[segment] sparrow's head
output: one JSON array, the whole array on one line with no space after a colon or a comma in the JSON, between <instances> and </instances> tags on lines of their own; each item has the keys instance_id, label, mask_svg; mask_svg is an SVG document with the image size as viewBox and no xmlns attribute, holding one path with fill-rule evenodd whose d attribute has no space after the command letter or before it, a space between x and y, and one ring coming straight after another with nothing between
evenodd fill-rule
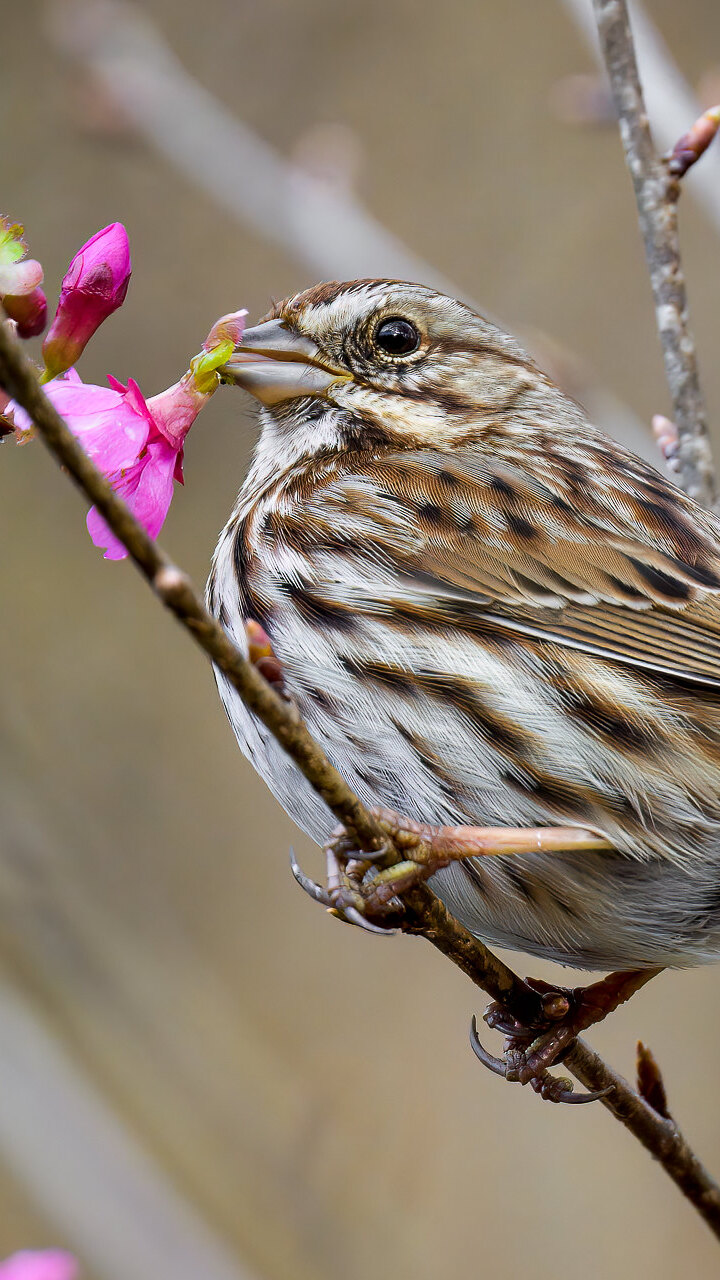
<instances>
[{"instance_id":1,"label":"sparrow's head","mask_svg":"<svg viewBox=\"0 0 720 1280\"><path fill-rule=\"evenodd\" d=\"M312 430L314 450L390 447L395 448L443 447L465 441L511 408L516 414L524 396L555 390L511 337L458 301L421 285L385 280L362 280L320 285L278 304L264 321L246 330L241 344L220 372L225 378L250 392L262 404L264 428L287 438Z\"/></svg>"}]
</instances>

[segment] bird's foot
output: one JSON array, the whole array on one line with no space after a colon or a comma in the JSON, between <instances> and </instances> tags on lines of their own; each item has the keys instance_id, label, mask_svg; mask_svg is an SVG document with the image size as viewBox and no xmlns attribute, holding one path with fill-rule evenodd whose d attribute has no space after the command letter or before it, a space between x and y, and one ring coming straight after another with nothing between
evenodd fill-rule
<instances>
[{"instance_id":1,"label":"bird's foot","mask_svg":"<svg viewBox=\"0 0 720 1280\"><path fill-rule=\"evenodd\" d=\"M387 848L367 853L357 849L356 844L343 827L338 827L324 847L327 869L326 885L322 886L309 879L300 868L293 853L290 860L293 875L303 889L312 897L323 904L335 917L374 933L393 934L403 915L403 905L398 895L433 873L409 858L388 867L381 866L387 855ZM376 809L371 813L397 848L404 848L398 824L389 822L386 810ZM419 847L419 838L413 848Z\"/></svg>"},{"instance_id":2,"label":"bird's foot","mask_svg":"<svg viewBox=\"0 0 720 1280\"><path fill-rule=\"evenodd\" d=\"M525 848L529 840L535 848L536 834L512 829L491 829L436 827L418 823L386 808L376 808L370 811L388 840L387 846L375 852L361 852L352 836L342 827L338 827L324 847L327 864L327 882L324 888L305 878L293 857L292 869L296 879L315 900L324 903L332 913L347 922L380 933L394 932L403 915L402 895L428 879L453 861L495 852L518 852L518 837ZM389 848L404 856L390 865L385 865Z\"/></svg>"},{"instance_id":3,"label":"bird's foot","mask_svg":"<svg viewBox=\"0 0 720 1280\"><path fill-rule=\"evenodd\" d=\"M586 829L559 827L527 828L489 828L433 826L416 822L386 808L375 808L371 812L388 839L388 846L403 855L402 860L383 866L388 850L361 852L343 827L338 827L325 846L328 885L324 888L307 879L293 859L293 873L300 884L315 900L322 902L336 915L348 922L376 932L386 932L402 921L403 910L402 895L454 862L476 857L505 856L539 852L604 850L610 847L604 838Z\"/></svg>"},{"instance_id":4,"label":"bird's foot","mask_svg":"<svg viewBox=\"0 0 720 1280\"><path fill-rule=\"evenodd\" d=\"M504 1005L493 1002L483 1015L487 1025L505 1035L503 1058L496 1058L487 1051L480 1041L474 1018L471 1031L471 1044L478 1059L489 1069L510 1081L528 1085L549 1101L578 1104L604 1097L608 1090L595 1093L574 1093L571 1080L551 1076L548 1069L563 1060L581 1032L604 1019L661 970L655 969L616 971L587 987L560 988L536 979L526 979L527 983L541 998L541 1012L533 1022L520 1022Z\"/></svg>"}]
</instances>

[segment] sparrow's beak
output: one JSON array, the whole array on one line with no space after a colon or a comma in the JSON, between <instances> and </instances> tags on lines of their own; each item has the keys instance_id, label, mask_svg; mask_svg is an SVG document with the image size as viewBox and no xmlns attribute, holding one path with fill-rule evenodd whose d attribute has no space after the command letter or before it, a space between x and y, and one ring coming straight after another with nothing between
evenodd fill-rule
<instances>
[{"instance_id":1,"label":"sparrow's beak","mask_svg":"<svg viewBox=\"0 0 720 1280\"><path fill-rule=\"evenodd\" d=\"M333 383L349 377L346 371L332 365L311 339L299 334L278 319L274 319L245 330L241 343L230 358L218 371L221 377L242 387L267 406L298 397L324 395Z\"/></svg>"}]
</instances>

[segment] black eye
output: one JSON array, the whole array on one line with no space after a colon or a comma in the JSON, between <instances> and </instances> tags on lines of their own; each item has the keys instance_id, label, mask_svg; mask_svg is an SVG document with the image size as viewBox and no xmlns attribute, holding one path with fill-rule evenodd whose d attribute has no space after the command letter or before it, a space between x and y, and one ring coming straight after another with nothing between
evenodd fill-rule
<instances>
[{"instance_id":1,"label":"black eye","mask_svg":"<svg viewBox=\"0 0 720 1280\"><path fill-rule=\"evenodd\" d=\"M391 317L381 322L378 326L375 333L375 344L385 353L392 356L401 356L410 354L418 349L420 341L420 335L414 324L402 317Z\"/></svg>"}]
</instances>

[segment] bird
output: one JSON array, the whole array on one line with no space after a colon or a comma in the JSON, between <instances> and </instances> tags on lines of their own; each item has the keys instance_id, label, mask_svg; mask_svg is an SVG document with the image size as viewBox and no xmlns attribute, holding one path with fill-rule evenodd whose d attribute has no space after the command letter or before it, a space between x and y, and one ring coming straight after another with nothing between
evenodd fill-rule
<instances>
[{"instance_id":1,"label":"bird","mask_svg":"<svg viewBox=\"0 0 720 1280\"><path fill-rule=\"evenodd\" d=\"M482 941L584 969L648 969L710 962L720 957L720 522L644 461L601 432L510 335L454 298L413 282L366 279L321 284L283 300L250 329L220 372L224 381L249 393L258 404L260 430L254 456L214 555L207 593L209 608L245 653L249 618L265 630L287 692L318 743L367 807L384 806L424 825L589 829L607 843L600 849L559 848L453 862L433 875L429 886L461 923ZM290 816L319 844L328 839L335 823L321 799L219 671L218 688L238 744Z\"/></svg>"}]
</instances>

